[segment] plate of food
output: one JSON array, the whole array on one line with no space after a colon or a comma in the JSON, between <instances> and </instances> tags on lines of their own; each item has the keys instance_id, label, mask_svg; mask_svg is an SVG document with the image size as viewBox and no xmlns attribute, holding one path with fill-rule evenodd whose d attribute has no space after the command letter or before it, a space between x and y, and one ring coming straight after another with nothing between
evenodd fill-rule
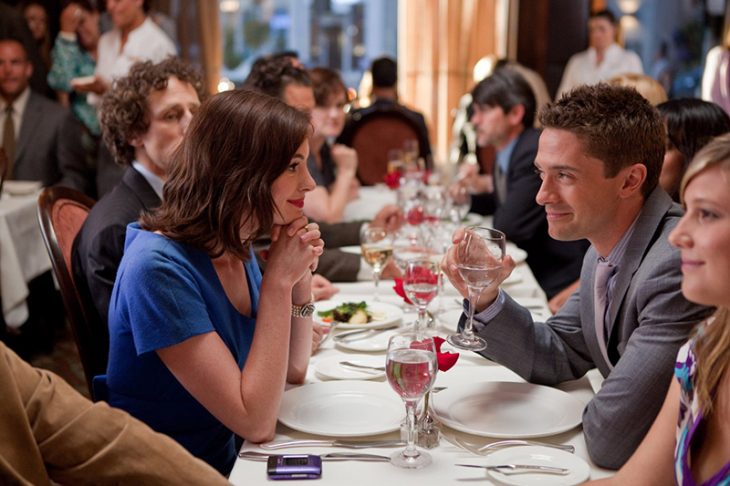
<instances>
[{"instance_id":1,"label":"plate of food","mask_svg":"<svg viewBox=\"0 0 730 486\"><path fill-rule=\"evenodd\" d=\"M397 323L402 319L403 311L396 305L380 302L370 302L351 299L353 300L330 300L315 302L314 321L327 326L336 323L338 329L362 329L388 327Z\"/></svg>"}]
</instances>

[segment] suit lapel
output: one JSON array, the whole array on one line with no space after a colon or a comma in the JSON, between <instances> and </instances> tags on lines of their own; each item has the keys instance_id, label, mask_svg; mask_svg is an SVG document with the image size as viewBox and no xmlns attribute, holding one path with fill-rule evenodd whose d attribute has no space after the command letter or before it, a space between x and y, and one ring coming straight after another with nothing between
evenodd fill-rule
<instances>
[{"instance_id":1,"label":"suit lapel","mask_svg":"<svg viewBox=\"0 0 730 486\"><path fill-rule=\"evenodd\" d=\"M31 91L22 118L15 154L16 163L21 160L24 150L32 141L33 132L38 129L42 114L39 105L39 101L36 94Z\"/></svg>"},{"instance_id":2,"label":"suit lapel","mask_svg":"<svg viewBox=\"0 0 730 486\"><path fill-rule=\"evenodd\" d=\"M131 191L139 200L145 211L150 211L160 205L161 200L147 181L142 174L132 167L129 167L124 173L122 181L129 187Z\"/></svg>"},{"instance_id":3,"label":"suit lapel","mask_svg":"<svg viewBox=\"0 0 730 486\"><path fill-rule=\"evenodd\" d=\"M614 286L614 290L608 308L608 335L610 341L615 323L634 274L640 265L648 249L654 241L661 222L667 211L671 208L673 203L670 197L658 186L648 197L635 225L634 230L626 247L626 251L623 259L619 265L619 269Z\"/></svg>"}]
</instances>

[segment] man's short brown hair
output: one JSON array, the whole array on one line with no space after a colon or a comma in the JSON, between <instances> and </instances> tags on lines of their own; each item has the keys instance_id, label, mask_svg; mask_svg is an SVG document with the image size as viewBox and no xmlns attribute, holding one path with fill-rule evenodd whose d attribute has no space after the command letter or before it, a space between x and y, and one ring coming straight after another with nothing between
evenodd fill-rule
<instances>
[{"instance_id":1,"label":"man's short brown hair","mask_svg":"<svg viewBox=\"0 0 730 486\"><path fill-rule=\"evenodd\" d=\"M565 94L557 101L549 104L540 112L539 121L545 129L556 129L568 131L579 139L588 155L603 161L605 177L615 177L621 169L637 163L643 164L647 170L646 179L642 187L642 193L645 197L657 186L663 160L665 140L664 126L657 110L634 89L601 83L596 85L578 87Z\"/></svg>"},{"instance_id":2,"label":"man's short brown hair","mask_svg":"<svg viewBox=\"0 0 730 486\"><path fill-rule=\"evenodd\" d=\"M148 98L152 91L166 89L169 78L175 77L181 81L190 84L196 91L202 103L206 95L200 72L188 64L174 57L170 57L156 64L150 61L138 62L131 67L128 75L115 81L112 89L104 96L100 108L100 121L103 139L118 164L129 165L135 158L135 149L128 141L147 132L150 122L150 112L148 104Z\"/></svg>"}]
</instances>

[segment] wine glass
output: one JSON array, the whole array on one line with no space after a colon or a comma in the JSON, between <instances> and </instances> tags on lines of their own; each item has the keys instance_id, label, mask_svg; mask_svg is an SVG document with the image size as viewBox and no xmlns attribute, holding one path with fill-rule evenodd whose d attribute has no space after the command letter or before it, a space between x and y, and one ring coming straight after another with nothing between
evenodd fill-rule
<instances>
[{"instance_id":1,"label":"wine glass","mask_svg":"<svg viewBox=\"0 0 730 486\"><path fill-rule=\"evenodd\" d=\"M423 232L420 226L405 225L394 234L393 245L393 256L395 264L397 265L401 272L405 273L408 260L421 257L428 255L428 250Z\"/></svg>"},{"instance_id":2,"label":"wine glass","mask_svg":"<svg viewBox=\"0 0 730 486\"><path fill-rule=\"evenodd\" d=\"M427 305L438 295L439 285L439 265L429 256L425 256L427 257L407 260L404 279L404 290L407 296L416 306L418 310L418 318L416 326L417 330L424 330L427 326L428 322L427 313Z\"/></svg>"},{"instance_id":3,"label":"wine glass","mask_svg":"<svg viewBox=\"0 0 730 486\"><path fill-rule=\"evenodd\" d=\"M461 333L448 336L447 340L451 345L463 349L477 351L485 349L487 345L485 340L474 334L473 329L473 319L479 295L483 290L495 280L502 268L502 261L505 254L505 234L495 229L475 226L471 226L466 229L464 236L457 248L457 269L468 288L469 301L468 318Z\"/></svg>"},{"instance_id":4,"label":"wine glass","mask_svg":"<svg viewBox=\"0 0 730 486\"><path fill-rule=\"evenodd\" d=\"M397 334L391 337L388 344L386 363L386 373L389 384L404 401L406 406L407 436L407 445L404 450L395 452L391 456L391 463L396 466L405 468L416 469L422 468L432 463L431 457L428 453L420 451L415 447L415 419L417 403L432 386L437 372L437 362L435 346L433 339L417 331Z\"/></svg>"},{"instance_id":5,"label":"wine glass","mask_svg":"<svg viewBox=\"0 0 730 486\"><path fill-rule=\"evenodd\" d=\"M378 286L381 272L392 256L393 250L392 242L386 229L385 228L368 225L363 225L360 234L360 238L362 255L366 262L372 267L375 290L373 297L373 301L378 301Z\"/></svg>"}]
</instances>

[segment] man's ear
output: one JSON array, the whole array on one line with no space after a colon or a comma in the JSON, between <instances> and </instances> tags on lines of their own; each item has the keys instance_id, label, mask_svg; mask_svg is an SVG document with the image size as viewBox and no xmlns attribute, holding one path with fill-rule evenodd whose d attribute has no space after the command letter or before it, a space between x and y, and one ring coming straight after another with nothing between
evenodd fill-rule
<instances>
[{"instance_id":1,"label":"man's ear","mask_svg":"<svg viewBox=\"0 0 730 486\"><path fill-rule=\"evenodd\" d=\"M512 107L507 113L508 119L512 125L521 125L525 114L525 108L523 104L519 104Z\"/></svg>"},{"instance_id":2,"label":"man's ear","mask_svg":"<svg viewBox=\"0 0 730 486\"><path fill-rule=\"evenodd\" d=\"M640 192L647 175L647 167L643 164L637 163L623 169L622 171L623 182L620 191L620 195L623 197L628 197Z\"/></svg>"},{"instance_id":3,"label":"man's ear","mask_svg":"<svg viewBox=\"0 0 730 486\"><path fill-rule=\"evenodd\" d=\"M143 146L143 142L139 136L137 136L127 140L127 143L132 146L136 148L139 148Z\"/></svg>"}]
</instances>

